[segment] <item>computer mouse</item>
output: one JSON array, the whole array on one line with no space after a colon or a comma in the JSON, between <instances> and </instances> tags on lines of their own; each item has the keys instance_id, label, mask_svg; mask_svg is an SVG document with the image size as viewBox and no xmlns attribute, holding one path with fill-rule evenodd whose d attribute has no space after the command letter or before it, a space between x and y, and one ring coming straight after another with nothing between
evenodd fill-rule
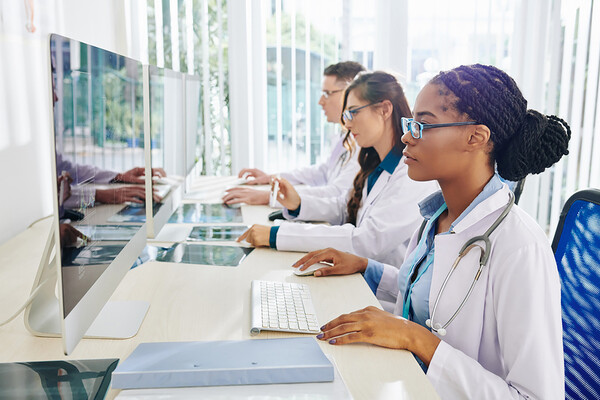
<instances>
[{"instance_id":1,"label":"computer mouse","mask_svg":"<svg viewBox=\"0 0 600 400\"><path fill-rule=\"evenodd\" d=\"M333 266L332 264L325 262L321 262L313 264L304 270L300 270L300 268L294 268L294 274L298 276L309 276L314 275L315 271L324 267L329 267Z\"/></svg>"}]
</instances>

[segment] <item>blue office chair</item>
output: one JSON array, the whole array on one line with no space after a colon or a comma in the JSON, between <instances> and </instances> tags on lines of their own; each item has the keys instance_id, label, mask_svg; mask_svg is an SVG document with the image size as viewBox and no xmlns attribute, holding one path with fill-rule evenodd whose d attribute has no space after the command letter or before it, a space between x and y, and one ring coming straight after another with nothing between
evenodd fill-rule
<instances>
[{"instance_id":1,"label":"blue office chair","mask_svg":"<svg viewBox=\"0 0 600 400\"><path fill-rule=\"evenodd\" d=\"M552 245L560 276L562 289L562 311L565 372L565 387L566 399L600 399L600 190L590 189L577 192L569 198L563 209Z\"/></svg>"}]
</instances>

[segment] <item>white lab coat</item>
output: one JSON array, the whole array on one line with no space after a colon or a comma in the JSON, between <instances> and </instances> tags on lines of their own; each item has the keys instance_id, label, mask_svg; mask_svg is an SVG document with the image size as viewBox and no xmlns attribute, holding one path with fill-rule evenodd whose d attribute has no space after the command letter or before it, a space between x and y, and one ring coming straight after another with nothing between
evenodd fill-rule
<instances>
[{"instance_id":1,"label":"white lab coat","mask_svg":"<svg viewBox=\"0 0 600 400\"><path fill-rule=\"evenodd\" d=\"M326 162L319 164L297 169L292 171L281 173L280 176L294 185L302 184L307 186L297 188L299 195L327 196L336 196L345 193L352 187L354 178L360 169L357 159L360 149L357 145L352 154L343 146L345 134L341 134L329 157Z\"/></svg>"},{"instance_id":2,"label":"white lab coat","mask_svg":"<svg viewBox=\"0 0 600 400\"><path fill-rule=\"evenodd\" d=\"M564 369L560 294L561 290L557 268L548 239L534 220L517 206L513 206L505 220L491 235L491 252L489 261L466 304L448 328L431 361L427 375L442 399L515 399L519 398L564 399ZM503 188L475 207L454 229L454 234L435 236L435 255L429 301L430 316L441 286L462 245L472 237L483 234L501 213L509 199L509 190L505 184ZM473 249L459 264L441 297L434 323L445 324L457 309L471 285L478 267L479 251ZM386 310L402 315L402 297L398 292L398 269L386 264L376 294ZM407 251L407 261L417 244L415 233Z\"/></svg>"},{"instance_id":3,"label":"white lab coat","mask_svg":"<svg viewBox=\"0 0 600 400\"><path fill-rule=\"evenodd\" d=\"M284 216L288 219L304 221L320 221L329 222L332 226L321 224L304 224L288 221L283 222L278 230L276 244L278 250L291 251L311 251L330 247L382 262L401 265L410 237L421 221L418 205L419 201L440 188L436 182L417 182L410 179L407 173L407 166L401 159L392 175L384 170L368 194L366 182L363 190L361 206L358 211L356 226L346 222L347 218L347 203L351 191L335 197L323 197L302 195L300 214L295 219L284 208Z\"/></svg>"}]
</instances>

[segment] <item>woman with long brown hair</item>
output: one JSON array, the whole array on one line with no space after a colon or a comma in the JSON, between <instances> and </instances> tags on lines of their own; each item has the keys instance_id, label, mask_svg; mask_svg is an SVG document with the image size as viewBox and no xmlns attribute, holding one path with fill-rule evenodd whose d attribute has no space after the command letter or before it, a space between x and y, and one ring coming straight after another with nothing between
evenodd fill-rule
<instances>
[{"instance_id":1,"label":"woman with long brown hair","mask_svg":"<svg viewBox=\"0 0 600 400\"><path fill-rule=\"evenodd\" d=\"M347 138L349 143L352 137L360 147L358 158L361 169L355 177L352 190L340 196L330 197L300 196L289 182L282 179L278 180L280 188L279 202L283 205L286 218L293 221L324 221L331 225L300 224L288 221L274 227L254 225L237 240L245 240L256 246L269 246L278 250L293 251L310 251L329 246L351 252L383 262L401 262L412 232L418 227L420 216L417 203L438 188L435 183L418 183L408 177L406 164L401 161L403 148L401 118L412 115L403 90L394 76L383 71L360 74L349 86L344 94L342 123L348 131Z\"/></svg>"}]
</instances>

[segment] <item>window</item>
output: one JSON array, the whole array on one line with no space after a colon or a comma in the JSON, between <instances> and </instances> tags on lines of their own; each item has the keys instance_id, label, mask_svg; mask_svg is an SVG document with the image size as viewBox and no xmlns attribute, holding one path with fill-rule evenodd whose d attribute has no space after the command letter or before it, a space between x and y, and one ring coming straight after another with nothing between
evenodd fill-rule
<instances>
[{"instance_id":1,"label":"window","mask_svg":"<svg viewBox=\"0 0 600 400\"><path fill-rule=\"evenodd\" d=\"M315 163L327 156L331 148L331 140L337 140L338 125L327 123L318 102L321 94L322 73L326 66L339 61L342 1L323 1L268 0L266 37L267 53L267 95L268 155L267 171L277 171Z\"/></svg>"},{"instance_id":2,"label":"window","mask_svg":"<svg viewBox=\"0 0 600 400\"><path fill-rule=\"evenodd\" d=\"M203 160L202 173L207 174L226 175L231 174L231 142L229 134L229 107L227 9L227 0L147 0L148 46L149 60L150 64L172 69L201 77L204 103L203 108L205 140L203 147L204 153L198 158Z\"/></svg>"}]
</instances>

